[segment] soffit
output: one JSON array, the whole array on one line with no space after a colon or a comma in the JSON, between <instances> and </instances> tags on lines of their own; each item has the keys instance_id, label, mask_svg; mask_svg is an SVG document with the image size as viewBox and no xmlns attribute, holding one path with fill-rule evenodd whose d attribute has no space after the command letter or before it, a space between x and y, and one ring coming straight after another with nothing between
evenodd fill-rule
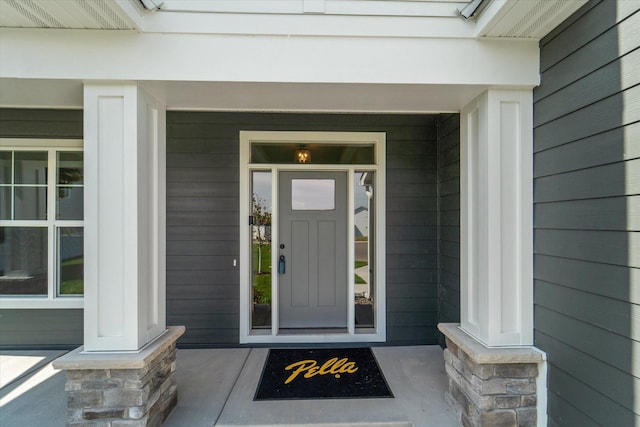
<instances>
[{"instance_id":1,"label":"soffit","mask_svg":"<svg viewBox=\"0 0 640 427\"><path fill-rule=\"evenodd\" d=\"M541 39L588 0L484 0L479 16L465 22L458 14L468 4L468 0L166 0L145 0L147 4L158 5L157 10L144 10L140 0L0 0L0 27L25 28L126 30L134 29L143 32L175 33L326 36L369 37L439 37L531 39Z\"/></svg>"},{"instance_id":2,"label":"soffit","mask_svg":"<svg viewBox=\"0 0 640 427\"><path fill-rule=\"evenodd\" d=\"M541 39L587 2L587 0L492 0L487 9L477 20L478 30L478 35L484 37L528 39Z\"/></svg>"},{"instance_id":3,"label":"soffit","mask_svg":"<svg viewBox=\"0 0 640 427\"><path fill-rule=\"evenodd\" d=\"M87 29L118 30L130 30L138 28L132 16L132 10L126 10L132 4L116 1L92 0L0 0L0 27L19 28Z\"/></svg>"}]
</instances>

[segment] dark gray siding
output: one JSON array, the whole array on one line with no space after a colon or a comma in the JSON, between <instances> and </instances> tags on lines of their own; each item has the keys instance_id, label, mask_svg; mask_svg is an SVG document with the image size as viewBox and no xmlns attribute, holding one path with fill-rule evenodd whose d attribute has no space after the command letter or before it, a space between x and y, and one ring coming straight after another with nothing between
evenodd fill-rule
<instances>
[{"instance_id":1,"label":"dark gray siding","mask_svg":"<svg viewBox=\"0 0 640 427\"><path fill-rule=\"evenodd\" d=\"M188 328L180 342L181 346L221 346L238 344L239 334L239 273L231 264L239 251L239 130L354 131L379 131L387 133L387 326L388 344L424 344L437 342L437 155L436 116L224 113L168 112L167 117L168 128L167 149L167 306L168 324L182 324Z\"/></svg>"},{"instance_id":2,"label":"dark gray siding","mask_svg":"<svg viewBox=\"0 0 640 427\"><path fill-rule=\"evenodd\" d=\"M542 85L534 91L534 208L535 344L549 355L548 408L550 426L631 426L640 422L637 405L640 371L637 361L639 293L635 292L640 284L640 121L640 16L638 1L590 1L541 43Z\"/></svg>"},{"instance_id":3,"label":"dark gray siding","mask_svg":"<svg viewBox=\"0 0 640 427\"><path fill-rule=\"evenodd\" d=\"M387 255L386 259L387 275L387 344L437 344L437 158L436 117L415 117L412 124L409 117L381 117L378 123L384 126L378 129L387 132ZM398 123L403 118L407 123Z\"/></svg>"},{"instance_id":4,"label":"dark gray siding","mask_svg":"<svg viewBox=\"0 0 640 427\"><path fill-rule=\"evenodd\" d=\"M180 345L224 345L237 344L239 337L239 271L233 267L233 259L239 258L239 146L237 129L229 120L234 118L226 115L168 112L167 117L167 325L186 325L187 331L180 341Z\"/></svg>"},{"instance_id":5,"label":"dark gray siding","mask_svg":"<svg viewBox=\"0 0 640 427\"><path fill-rule=\"evenodd\" d=\"M7 138L82 138L83 134L83 112L79 110L7 109L0 109L0 137Z\"/></svg>"},{"instance_id":6,"label":"dark gray siding","mask_svg":"<svg viewBox=\"0 0 640 427\"><path fill-rule=\"evenodd\" d=\"M22 310L4 309L0 311L0 348L24 349L33 348L75 348L83 343L83 311L79 309L26 309Z\"/></svg>"},{"instance_id":7,"label":"dark gray siding","mask_svg":"<svg viewBox=\"0 0 640 427\"><path fill-rule=\"evenodd\" d=\"M82 344L83 338L83 315L82 310L60 310L56 309L46 310L26 310L2 309L0 313L0 348L71 348ZM5 138L82 138L82 111L76 110L7 109L0 109L0 137Z\"/></svg>"},{"instance_id":8,"label":"dark gray siding","mask_svg":"<svg viewBox=\"0 0 640 427\"><path fill-rule=\"evenodd\" d=\"M460 316L460 127L460 115L456 114L438 115L438 184L439 224L439 282L438 305L438 321L442 323L460 322Z\"/></svg>"}]
</instances>

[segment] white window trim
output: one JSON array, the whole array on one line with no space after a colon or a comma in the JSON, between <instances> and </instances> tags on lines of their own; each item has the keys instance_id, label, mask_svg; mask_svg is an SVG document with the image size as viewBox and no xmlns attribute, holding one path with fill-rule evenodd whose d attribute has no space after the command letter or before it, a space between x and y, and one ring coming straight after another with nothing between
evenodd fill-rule
<instances>
[{"instance_id":1,"label":"white window trim","mask_svg":"<svg viewBox=\"0 0 640 427\"><path fill-rule=\"evenodd\" d=\"M240 131L240 320L240 343L331 343L354 342L386 342L386 192L386 134L379 132L297 132L275 131ZM250 234L250 228L247 221L251 213L250 198L250 173L255 170L272 171L272 197L274 218L277 218L277 172L284 170L339 170L348 172L349 182L353 182L355 170L375 170L376 182L376 217L375 232L376 240L375 281L374 285L376 289L375 328L355 330L355 309L352 303L348 303L347 324L347 332L342 334L319 334L279 335L279 326L277 321L278 305L277 297L272 299L272 308L273 316L271 329L251 329L251 269ZM257 142L264 143L333 144L373 144L375 152L375 163L368 165L340 165L254 164L250 163L250 145ZM348 233L348 260L354 260L354 233ZM278 247L277 220L272 223L272 245ZM354 193L349 189L348 212L354 212ZM277 271L277 251L272 251L272 271ZM354 262L348 261L348 276L354 277ZM277 295L277 281L275 275L272 279L272 295ZM354 283L350 280L348 286L348 295L354 295ZM353 230L353 215L348 216L348 230Z\"/></svg>"},{"instance_id":2,"label":"white window trim","mask_svg":"<svg viewBox=\"0 0 640 427\"><path fill-rule=\"evenodd\" d=\"M84 220L56 220L54 215L48 215L47 220L21 221L0 221L0 226L6 225L30 227L47 227L48 239L48 290L46 296L14 296L0 295L0 309L80 309L84 307L84 296L57 296L57 270L56 266L58 238L54 235L57 228L53 225L64 221L64 226L71 227L84 227ZM4 150L33 151L48 151L48 182L57 188L57 184L55 162L57 161L55 153L62 151L74 151L83 150L83 139L51 139L39 138L35 139L15 138L0 138L0 147ZM55 198L56 192L48 191L47 198L49 209L55 210L56 202Z\"/></svg>"}]
</instances>

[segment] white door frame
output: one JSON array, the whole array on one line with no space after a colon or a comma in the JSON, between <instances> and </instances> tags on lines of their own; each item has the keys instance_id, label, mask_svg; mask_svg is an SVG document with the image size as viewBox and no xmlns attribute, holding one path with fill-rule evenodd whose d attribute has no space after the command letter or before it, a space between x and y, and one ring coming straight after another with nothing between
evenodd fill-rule
<instances>
[{"instance_id":1,"label":"white door frame","mask_svg":"<svg viewBox=\"0 0 640 427\"><path fill-rule=\"evenodd\" d=\"M386 278L385 257L386 199L385 188L386 134L381 132L292 132L270 131L240 131L240 337L240 343L316 343L339 342L386 342ZM375 328L355 329L355 308L352 302L355 292L353 280L354 274L354 237L352 232L348 232L348 294L347 333L280 335L278 321L278 299L272 296L272 329L251 329L251 231L247 220L251 214L250 176L252 170L272 171L272 201L273 217L271 234L272 238L272 247L279 247L277 214L278 200L277 188L278 172L282 170L333 170L346 171L348 175L348 182L353 183L355 172L359 170L370 170L375 172L376 205L375 220L375 279L374 283L376 299L374 316L375 320ZM370 165L266 164L250 164L250 150L251 144L257 142L274 144L278 143L317 144L374 145L375 163ZM350 183L348 201L348 212L354 212L354 196ZM277 296L277 274L272 276L272 295ZM277 271L277 251L272 251L272 271ZM354 224L353 215L348 215L348 230L353 230Z\"/></svg>"}]
</instances>

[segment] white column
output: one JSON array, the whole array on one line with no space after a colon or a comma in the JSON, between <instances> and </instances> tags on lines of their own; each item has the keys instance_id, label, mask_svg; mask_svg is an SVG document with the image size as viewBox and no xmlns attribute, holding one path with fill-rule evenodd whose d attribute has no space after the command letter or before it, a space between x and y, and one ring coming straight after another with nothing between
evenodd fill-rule
<instances>
[{"instance_id":1,"label":"white column","mask_svg":"<svg viewBox=\"0 0 640 427\"><path fill-rule=\"evenodd\" d=\"M533 211L532 147L533 133L532 92L528 90L487 90L461 111L461 328L487 346L533 345Z\"/></svg>"},{"instance_id":2,"label":"white column","mask_svg":"<svg viewBox=\"0 0 640 427\"><path fill-rule=\"evenodd\" d=\"M84 351L137 351L165 330L165 188L165 108L133 83L87 83L84 88L85 194L85 272Z\"/></svg>"}]
</instances>

